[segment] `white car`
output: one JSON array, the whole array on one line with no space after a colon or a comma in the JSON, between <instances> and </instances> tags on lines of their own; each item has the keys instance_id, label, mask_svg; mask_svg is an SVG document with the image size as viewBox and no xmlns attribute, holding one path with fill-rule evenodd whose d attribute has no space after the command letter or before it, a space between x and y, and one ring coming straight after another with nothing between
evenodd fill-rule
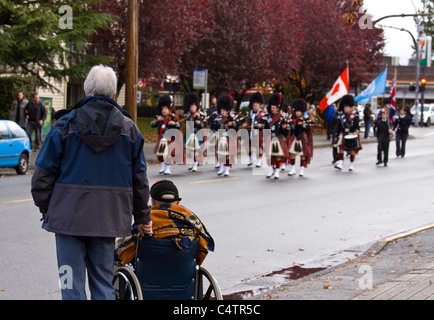
<instances>
[{"instance_id":1,"label":"white car","mask_svg":"<svg viewBox=\"0 0 434 320\"><path fill-rule=\"evenodd\" d=\"M434 123L434 104L424 104L423 113L423 121L425 126L429 126ZM413 106L410 111L411 114L413 118L412 121L414 125L416 121L415 115L416 113L416 109L415 106ZM421 113L421 109L419 105L419 123L420 121Z\"/></svg>"}]
</instances>

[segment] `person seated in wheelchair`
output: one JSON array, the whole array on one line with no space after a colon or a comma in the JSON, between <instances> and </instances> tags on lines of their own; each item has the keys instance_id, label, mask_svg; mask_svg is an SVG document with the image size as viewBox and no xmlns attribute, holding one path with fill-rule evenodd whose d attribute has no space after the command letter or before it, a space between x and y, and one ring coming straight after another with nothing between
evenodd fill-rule
<instances>
[{"instance_id":1,"label":"person seated in wheelchair","mask_svg":"<svg viewBox=\"0 0 434 320\"><path fill-rule=\"evenodd\" d=\"M214 241L205 226L195 214L180 204L181 199L177 188L173 182L168 180L162 180L156 182L151 188L150 192L152 208L150 214L152 222L153 237L158 239L171 238L175 245L181 250L188 248L196 237L199 239L199 243L197 257L197 265L201 265L209 251L214 251ZM115 250L115 265L120 266L126 265L134 262L135 258L137 242L140 236L144 236L133 223L131 232L131 236L117 239Z\"/></svg>"}]
</instances>

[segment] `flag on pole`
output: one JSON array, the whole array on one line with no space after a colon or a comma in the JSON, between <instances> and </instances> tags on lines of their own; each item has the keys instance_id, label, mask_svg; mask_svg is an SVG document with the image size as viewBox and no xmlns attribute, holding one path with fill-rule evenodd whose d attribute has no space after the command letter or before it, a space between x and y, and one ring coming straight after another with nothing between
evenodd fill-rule
<instances>
[{"instance_id":1,"label":"flag on pole","mask_svg":"<svg viewBox=\"0 0 434 320\"><path fill-rule=\"evenodd\" d=\"M346 68L344 71L337 80L333 86L331 91L323 98L319 105L319 108L322 113L327 107L335 102L341 98L349 92L349 68Z\"/></svg>"},{"instance_id":2,"label":"flag on pole","mask_svg":"<svg viewBox=\"0 0 434 320\"><path fill-rule=\"evenodd\" d=\"M386 89L387 75L387 67L375 80L371 82L369 86L360 94L355 98L355 102L361 101L364 103L369 103L369 102L371 98L379 95L385 93Z\"/></svg>"},{"instance_id":3,"label":"flag on pole","mask_svg":"<svg viewBox=\"0 0 434 320\"><path fill-rule=\"evenodd\" d=\"M396 80L397 82L396 69L392 84L390 98L390 105L389 118L392 122L392 123L394 122L394 118L396 111Z\"/></svg>"}]
</instances>

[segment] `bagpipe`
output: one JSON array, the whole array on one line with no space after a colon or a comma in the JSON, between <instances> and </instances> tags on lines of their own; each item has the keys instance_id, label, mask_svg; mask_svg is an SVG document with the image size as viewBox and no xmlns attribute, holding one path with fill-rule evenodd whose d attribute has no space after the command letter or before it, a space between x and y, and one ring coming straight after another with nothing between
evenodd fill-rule
<instances>
[{"instance_id":1,"label":"bagpipe","mask_svg":"<svg viewBox=\"0 0 434 320\"><path fill-rule=\"evenodd\" d=\"M248 122L248 116L243 115L240 113L231 112L230 114L232 118L235 123L235 127L237 128L241 126L243 124Z\"/></svg>"},{"instance_id":2,"label":"bagpipe","mask_svg":"<svg viewBox=\"0 0 434 320\"><path fill-rule=\"evenodd\" d=\"M161 115L155 115L155 119L150 123L151 127L157 127L161 126L159 127L165 130L162 132L159 132L159 134L163 133L164 135L164 132L167 128L174 127L179 127L180 120L177 114L172 112L165 118ZM168 124L171 120L172 121L176 124L173 125L170 125ZM167 118L167 124L165 124L164 123Z\"/></svg>"}]
</instances>

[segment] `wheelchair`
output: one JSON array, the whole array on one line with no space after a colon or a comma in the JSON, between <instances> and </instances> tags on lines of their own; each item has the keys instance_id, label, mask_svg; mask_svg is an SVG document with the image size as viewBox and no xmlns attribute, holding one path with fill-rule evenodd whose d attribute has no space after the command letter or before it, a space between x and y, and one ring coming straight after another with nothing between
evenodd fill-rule
<instances>
[{"instance_id":1,"label":"wheelchair","mask_svg":"<svg viewBox=\"0 0 434 320\"><path fill-rule=\"evenodd\" d=\"M206 269L197 265L198 237L193 241L191 246L184 250L179 250L171 239L158 239L150 237L140 237L137 244L136 255L134 263L130 266L117 267L114 274L113 285L115 289L117 300L223 300L221 292L216 280Z\"/></svg>"}]
</instances>

